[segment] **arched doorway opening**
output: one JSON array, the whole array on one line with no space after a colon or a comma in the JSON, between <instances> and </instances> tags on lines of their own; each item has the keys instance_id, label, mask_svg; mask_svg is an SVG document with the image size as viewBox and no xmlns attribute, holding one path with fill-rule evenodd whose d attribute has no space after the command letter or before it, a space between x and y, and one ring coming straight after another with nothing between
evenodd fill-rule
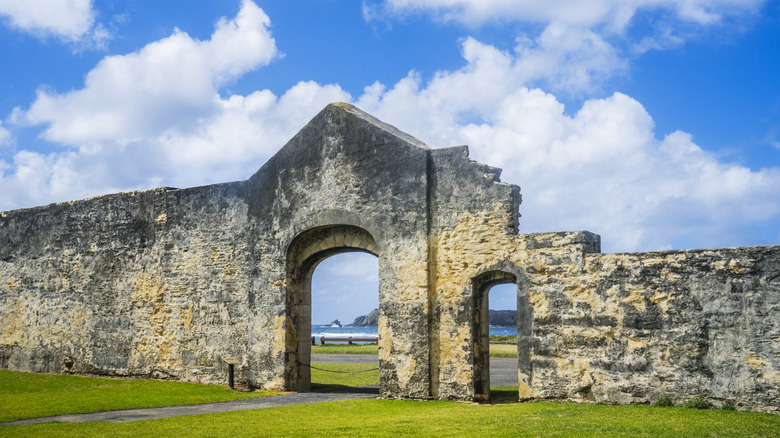
<instances>
[{"instance_id":1,"label":"arched doorway opening","mask_svg":"<svg viewBox=\"0 0 780 438\"><path fill-rule=\"evenodd\" d=\"M346 387L375 387L379 383L377 342L378 334L378 258L365 252L355 251L333 255L323 260L315 269L312 276L311 301L312 322L311 371L312 390L325 391L342 389ZM366 388L366 392L377 390ZM346 338L354 340L345 342Z\"/></svg>"},{"instance_id":2,"label":"arched doorway opening","mask_svg":"<svg viewBox=\"0 0 780 438\"><path fill-rule=\"evenodd\" d=\"M475 399L485 401L490 400L491 372L490 365L490 303L489 296L492 288L501 285L513 285L516 292L517 360L517 380L511 380L518 386L520 397L526 396L530 387L531 368L530 362L531 322L530 307L528 301L526 284L523 277L518 273L512 273L505 270L492 270L480 274L472 280L473 293L476 301L475 306L474 354L475 362L474 381Z\"/></svg>"},{"instance_id":3,"label":"arched doorway opening","mask_svg":"<svg viewBox=\"0 0 780 438\"><path fill-rule=\"evenodd\" d=\"M287 252L287 306L290 317L287 330L286 348L285 385L289 390L306 391L311 390L311 375L310 366L311 362L312 290L312 277L317 266L326 259L334 255L349 252L363 252L378 256L377 244L372 235L367 231L359 227L348 225L332 225L310 229L301 233L291 242ZM380 349L383 342L380 338Z\"/></svg>"}]
</instances>

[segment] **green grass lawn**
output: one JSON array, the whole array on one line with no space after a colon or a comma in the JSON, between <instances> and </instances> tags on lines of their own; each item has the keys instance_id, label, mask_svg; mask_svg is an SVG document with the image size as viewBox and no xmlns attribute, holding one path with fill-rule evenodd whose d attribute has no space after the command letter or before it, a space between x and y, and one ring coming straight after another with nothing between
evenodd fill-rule
<instances>
[{"instance_id":1,"label":"green grass lawn","mask_svg":"<svg viewBox=\"0 0 780 438\"><path fill-rule=\"evenodd\" d=\"M237 392L223 386L165 381L92 378L78 376L24 373L0 370L0 421L7 421L64 414L94 412L98 411L173 405L186 405L269 396L277 393L265 391L249 392Z\"/></svg>"},{"instance_id":2,"label":"green grass lawn","mask_svg":"<svg viewBox=\"0 0 780 438\"><path fill-rule=\"evenodd\" d=\"M378 355L378 344L330 344L318 345L320 344L311 347L311 353L336 354L369 354Z\"/></svg>"},{"instance_id":3,"label":"green grass lawn","mask_svg":"<svg viewBox=\"0 0 780 438\"><path fill-rule=\"evenodd\" d=\"M378 344L325 344L321 345L312 346L311 353L337 354L378 354ZM517 348L516 344L490 344L490 357L517 357Z\"/></svg>"},{"instance_id":4,"label":"green grass lawn","mask_svg":"<svg viewBox=\"0 0 780 438\"><path fill-rule=\"evenodd\" d=\"M313 389L320 389L343 386L358 387L379 384L379 375L378 366L373 364L354 364L332 363L315 363L311 364L313 368L311 370L311 380L313 385ZM335 372L323 371L324 370L336 371Z\"/></svg>"},{"instance_id":5,"label":"green grass lawn","mask_svg":"<svg viewBox=\"0 0 780 438\"><path fill-rule=\"evenodd\" d=\"M568 403L516 403L517 387L491 388L493 404L480 404L443 401L353 400L214 414L208 414L126 423L49 423L25 426L0 426L0 437L114 436L118 437L171 436L199 437L204 436L338 436L353 435L376 436L472 436L629 437L667 437L690 436L725 437L775 437L780 427L780 415L656 406L614 406ZM70 376L29 374L0 371L0 412L4 421L14 418L71 413L75 405L84 405L89 411L126 407L192 403L258 395L229 391L223 387L158 381L95 379ZM349 374L340 374L336 384L359 385L366 382L352 381ZM319 368L337 369L338 364L315 364ZM313 373L313 378L324 381L325 377ZM365 366L357 364L345 368L359 369Z\"/></svg>"},{"instance_id":6,"label":"green grass lawn","mask_svg":"<svg viewBox=\"0 0 780 438\"><path fill-rule=\"evenodd\" d=\"M105 423L86 423L76 424L54 423L25 426L0 426L0 436L110 436L114 437L181 436L193 437L210 436L246 437L251 436L435 436L450 437L473 436L493 437L526 436L561 437L761 437L776 436L780 426L780 415L644 406L612 406L566 403L522 403L487 405L443 401L351 400L347 401L290 406L249 411L209 414L117 424Z\"/></svg>"},{"instance_id":7,"label":"green grass lawn","mask_svg":"<svg viewBox=\"0 0 780 438\"><path fill-rule=\"evenodd\" d=\"M490 356L493 357L502 357L506 358L517 357L517 344L490 344L489 348Z\"/></svg>"}]
</instances>

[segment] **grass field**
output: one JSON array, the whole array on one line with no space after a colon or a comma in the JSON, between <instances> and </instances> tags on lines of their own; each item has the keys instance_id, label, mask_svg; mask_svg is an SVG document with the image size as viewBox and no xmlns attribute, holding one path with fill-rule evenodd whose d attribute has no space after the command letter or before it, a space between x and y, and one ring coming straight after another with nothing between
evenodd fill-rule
<instances>
[{"instance_id":1,"label":"grass field","mask_svg":"<svg viewBox=\"0 0 780 438\"><path fill-rule=\"evenodd\" d=\"M92 412L121 409L175 405L186 405L269 396L277 393L267 391L247 392L233 391L224 386L164 381L115 379L13 372L0 370L0 421L6 421L63 414Z\"/></svg>"},{"instance_id":2,"label":"grass field","mask_svg":"<svg viewBox=\"0 0 780 438\"><path fill-rule=\"evenodd\" d=\"M361 354L378 355L378 344L330 344L318 345L320 344L311 347L311 353L336 354Z\"/></svg>"},{"instance_id":3,"label":"grass field","mask_svg":"<svg viewBox=\"0 0 780 438\"><path fill-rule=\"evenodd\" d=\"M503 357L507 358L512 357L517 357L517 344L491 344L489 347L490 357Z\"/></svg>"},{"instance_id":4,"label":"grass field","mask_svg":"<svg viewBox=\"0 0 780 438\"><path fill-rule=\"evenodd\" d=\"M358 387L379 384L379 373L377 365L369 364L315 363L312 363L311 378L314 389L330 387L345 386Z\"/></svg>"},{"instance_id":5,"label":"grass field","mask_svg":"<svg viewBox=\"0 0 780 438\"><path fill-rule=\"evenodd\" d=\"M378 348L377 344L326 344L322 345L311 346L311 353L339 354L378 354ZM516 344L490 344L490 357L517 357L517 349Z\"/></svg>"},{"instance_id":6,"label":"grass field","mask_svg":"<svg viewBox=\"0 0 780 438\"><path fill-rule=\"evenodd\" d=\"M526 436L557 437L775 437L780 427L780 415L644 406L611 406L565 403L523 403L482 405L444 401L352 400L215 414L210 414L117 424L105 423L87 423L75 424L53 423L25 426L0 426L0 436L77 436L81 437L102 436L122 437L181 436L193 437L218 436L242 437L255 436L435 436L450 437L473 436L493 437Z\"/></svg>"},{"instance_id":7,"label":"grass field","mask_svg":"<svg viewBox=\"0 0 780 438\"><path fill-rule=\"evenodd\" d=\"M443 401L353 400L214 414L208 414L126 423L48 423L25 426L0 426L0 437L110 436L115 437L175 436L199 437L204 436L338 436L353 435L376 436L435 436L456 437L474 435L495 437L514 436L569 437L668 437L691 436L722 437L774 437L780 429L780 415L656 406L614 406L568 403L516 403L517 387L491 388L493 404L480 404ZM181 404L181 399L211 401L226 394L249 396L216 386L154 381L97 379L68 376L26 374L1 371L0 376L0 410L5 421L15 417L30 417L72 412L72 405L82 404L94 411L95 407L130 399L138 406ZM351 380L350 374L338 374L337 378L320 376L313 370L313 380L334 379L335 384L362 384ZM312 364L335 370L339 364ZM359 364L345 367L354 370L366 366ZM9 416L9 407L17 412ZM115 404L104 409L118 409Z\"/></svg>"}]
</instances>

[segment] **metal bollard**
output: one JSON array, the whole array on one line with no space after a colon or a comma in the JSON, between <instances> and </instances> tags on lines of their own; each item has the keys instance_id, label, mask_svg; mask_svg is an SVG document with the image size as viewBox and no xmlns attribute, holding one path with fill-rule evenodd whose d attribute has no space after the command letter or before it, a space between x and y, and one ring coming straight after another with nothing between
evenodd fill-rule
<instances>
[{"instance_id":1,"label":"metal bollard","mask_svg":"<svg viewBox=\"0 0 780 438\"><path fill-rule=\"evenodd\" d=\"M240 363L236 358L228 357L223 357L223 361L228 364L228 385L230 389L234 389L234 365Z\"/></svg>"}]
</instances>

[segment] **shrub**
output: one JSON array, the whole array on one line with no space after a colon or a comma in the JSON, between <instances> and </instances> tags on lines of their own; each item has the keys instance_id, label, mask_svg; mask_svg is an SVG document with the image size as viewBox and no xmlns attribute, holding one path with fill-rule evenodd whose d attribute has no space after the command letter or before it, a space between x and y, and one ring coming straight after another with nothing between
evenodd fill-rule
<instances>
[{"instance_id":1,"label":"shrub","mask_svg":"<svg viewBox=\"0 0 780 438\"><path fill-rule=\"evenodd\" d=\"M669 407L673 406L673 402L670 399L664 392L660 392L657 397L656 403L655 404L656 406L665 407Z\"/></svg>"},{"instance_id":2,"label":"shrub","mask_svg":"<svg viewBox=\"0 0 780 438\"><path fill-rule=\"evenodd\" d=\"M708 398L702 391L697 396L685 403L684 406L688 408L703 409L710 409L710 404Z\"/></svg>"},{"instance_id":3,"label":"shrub","mask_svg":"<svg viewBox=\"0 0 780 438\"><path fill-rule=\"evenodd\" d=\"M735 411L736 409L734 402L730 400L726 400L721 404L721 409L727 411Z\"/></svg>"}]
</instances>

